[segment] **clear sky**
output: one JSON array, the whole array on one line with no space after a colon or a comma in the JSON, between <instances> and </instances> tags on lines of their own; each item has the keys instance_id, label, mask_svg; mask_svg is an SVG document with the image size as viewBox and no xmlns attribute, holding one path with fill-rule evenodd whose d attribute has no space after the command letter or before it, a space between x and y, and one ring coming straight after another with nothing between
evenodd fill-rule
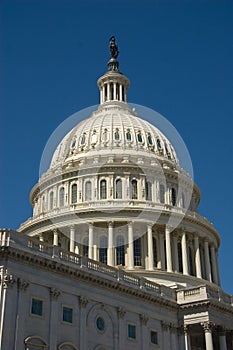
<instances>
[{"instance_id":1,"label":"clear sky","mask_svg":"<svg viewBox=\"0 0 233 350\"><path fill-rule=\"evenodd\" d=\"M149 107L157 111L167 118L176 128L183 138L192 158L195 180L203 193L199 212L213 222L220 234L222 239L219 256L223 290L233 294L233 227L232 223L233 173L232 153L233 83L233 1L196 0L112 1L98 0L94 1L62 0L0 0L0 97L1 127L1 174L0 193L1 197L0 226L15 229L32 214L29 202L29 194L32 187L38 180L40 159L45 145L50 135L61 122L74 113L84 108L98 103L99 97L96 79L106 71L109 54L108 44L111 34L116 36L120 53L119 58L121 71L132 81L128 96L129 101Z\"/></svg>"}]
</instances>

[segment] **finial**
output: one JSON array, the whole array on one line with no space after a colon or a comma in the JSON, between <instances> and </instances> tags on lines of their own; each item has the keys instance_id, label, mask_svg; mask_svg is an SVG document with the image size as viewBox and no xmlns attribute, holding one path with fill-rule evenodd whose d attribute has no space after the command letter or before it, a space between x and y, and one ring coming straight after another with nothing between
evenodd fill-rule
<instances>
[{"instance_id":1,"label":"finial","mask_svg":"<svg viewBox=\"0 0 233 350\"><path fill-rule=\"evenodd\" d=\"M110 43L109 45L111 57L108 63L108 70L111 71L118 71L119 63L117 60L118 54L119 54L118 47L115 41L115 37L113 35L110 39Z\"/></svg>"},{"instance_id":2,"label":"finial","mask_svg":"<svg viewBox=\"0 0 233 350\"><path fill-rule=\"evenodd\" d=\"M111 57L117 59L119 53L117 45L115 41L115 37L113 35L110 39L110 46L109 44L110 49Z\"/></svg>"}]
</instances>

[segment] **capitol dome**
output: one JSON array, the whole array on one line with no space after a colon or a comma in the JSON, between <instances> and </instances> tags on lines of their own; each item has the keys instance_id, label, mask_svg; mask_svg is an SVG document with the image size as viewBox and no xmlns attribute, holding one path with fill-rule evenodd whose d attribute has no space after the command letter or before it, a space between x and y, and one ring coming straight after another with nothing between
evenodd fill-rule
<instances>
[{"instance_id":1,"label":"capitol dome","mask_svg":"<svg viewBox=\"0 0 233 350\"><path fill-rule=\"evenodd\" d=\"M67 134L56 148L48 171L41 178L31 191L30 198L33 209L33 216L20 226L19 230L35 238L44 244L56 246L63 252L69 250L72 255L78 254L103 264L131 271L153 281L176 288L183 286L196 286L203 282L216 286L220 285L217 256L220 240L219 234L207 219L198 214L198 207L201 196L199 188L180 165L175 149L166 136L155 126L140 118L127 102L127 92L130 82L119 70L119 65L116 57L112 57L108 63L108 70L97 82L100 92L100 106L89 118L82 121Z\"/></svg>"},{"instance_id":2,"label":"capitol dome","mask_svg":"<svg viewBox=\"0 0 233 350\"><path fill-rule=\"evenodd\" d=\"M76 126L66 135L58 146L53 156L51 163L51 168L53 168L71 161L80 160L90 155L105 154L120 155L126 155L133 151L142 156L150 154L160 158L164 158L178 164L178 161L175 151L167 138L162 134L160 130L153 125L137 116L134 110L130 109L128 104L120 102L116 100L101 104L98 110L94 112L89 118L83 121Z\"/></svg>"}]
</instances>

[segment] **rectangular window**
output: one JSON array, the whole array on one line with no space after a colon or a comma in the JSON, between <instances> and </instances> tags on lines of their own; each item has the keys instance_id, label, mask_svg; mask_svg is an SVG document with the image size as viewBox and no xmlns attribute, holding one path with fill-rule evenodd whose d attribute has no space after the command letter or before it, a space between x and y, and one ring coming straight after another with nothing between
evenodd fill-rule
<instances>
[{"instance_id":1,"label":"rectangular window","mask_svg":"<svg viewBox=\"0 0 233 350\"><path fill-rule=\"evenodd\" d=\"M131 324L128 324L128 338L132 339L136 339L136 326Z\"/></svg>"},{"instance_id":2,"label":"rectangular window","mask_svg":"<svg viewBox=\"0 0 233 350\"><path fill-rule=\"evenodd\" d=\"M72 323L73 321L73 309L68 307L65 307L64 305L63 310L63 314L62 318L63 322Z\"/></svg>"},{"instance_id":3,"label":"rectangular window","mask_svg":"<svg viewBox=\"0 0 233 350\"><path fill-rule=\"evenodd\" d=\"M158 344L158 333L156 331L152 331L150 332L151 338L151 343L154 344Z\"/></svg>"},{"instance_id":4,"label":"rectangular window","mask_svg":"<svg viewBox=\"0 0 233 350\"><path fill-rule=\"evenodd\" d=\"M39 299L33 298L32 297L31 308L31 314L35 315L42 316L43 308L43 301Z\"/></svg>"}]
</instances>

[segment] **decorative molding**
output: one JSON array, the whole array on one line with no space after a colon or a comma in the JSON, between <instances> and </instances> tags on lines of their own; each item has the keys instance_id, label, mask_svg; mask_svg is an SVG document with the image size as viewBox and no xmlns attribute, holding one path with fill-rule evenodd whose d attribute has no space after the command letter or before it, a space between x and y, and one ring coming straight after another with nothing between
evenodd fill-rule
<instances>
[{"instance_id":1,"label":"decorative molding","mask_svg":"<svg viewBox=\"0 0 233 350\"><path fill-rule=\"evenodd\" d=\"M213 324L211 322L207 321L202 323L201 324L203 328L205 333L211 333L213 328Z\"/></svg>"},{"instance_id":2,"label":"decorative molding","mask_svg":"<svg viewBox=\"0 0 233 350\"><path fill-rule=\"evenodd\" d=\"M145 325L146 326L149 319L146 315L142 314L140 314L140 318L142 325Z\"/></svg>"},{"instance_id":3,"label":"decorative molding","mask_svg":"<svg viewBox=\"0 0 233 350\"><path fill-rule=\"evenodd\" d=\"M9 287L12 288L10 287L14 287L13 286L16 281L16 279L12 276L14 275L9 274L7 271L7 269L3 277L3 288L6 289Z\"/></svg>"},{"instance_id":4,"label":"decorative molding","mask_svg":"<svg viewBox=\"0 0 233 350\"><path fill-rule=\"evenodd\" d=\"M51 287L50 290L50 294L51 298L56 300L59 296L61 293L58 289Z\"/></svg>"},{"instance_id":5,"label":"decorative molding","mask_svg":"<svg viewBox=\"0 0 233 350\"><path fill-rule=\"evenodd\" d=\"M88 302L88 299L86 297L82 296L79 297L79 302L81 307L85 308Z\"/></svg>"},{"instance_id":6,"label":"decorative molding","mask_svg":"<svg viewBox=\"0 0 233 350\"><path fill-rule=\"evenodd\" d=\"M118 316L119 318L124 319L124 318L126 311L124 308L120 307L119 306L117 310Z\"/></svg>"},{"instance_id":7,"label":"decorative molding","mask_svg":"<svg viewBox=\"0 0 233 350\"><path fill-rule=\"evenodd\" d=\"M170 327L170 324L166 322L162 321L161 322L161 323L163 331L168 331Z\"/></svg>"},{"instance_id":8,"label":"decorative molding","mask_svg":"<svg viewBox=\"0 0 233 350\"><path fill-rule=\"evenodd\" d=\"M27 289L29 285L29 281L28 283L27 281L20 278L19 277L17 281L18 287L19 289L23 291L27 291L25 290Z\"/></svg>"}]
</instances>

